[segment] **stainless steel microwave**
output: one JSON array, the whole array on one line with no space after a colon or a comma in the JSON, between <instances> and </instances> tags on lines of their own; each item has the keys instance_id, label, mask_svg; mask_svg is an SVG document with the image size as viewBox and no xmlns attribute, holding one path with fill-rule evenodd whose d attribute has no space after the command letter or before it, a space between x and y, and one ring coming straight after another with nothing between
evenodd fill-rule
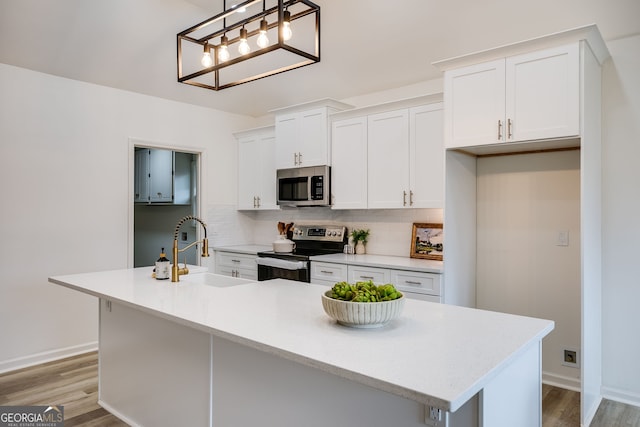
<instances>
[{"instance_id":1,"label":"stainless steel microwave","mask_svg":"<svg viewBox=\"0 0 640 427\"><path fill-rule=\"evenodd\" d=\"M303 167L277 170L277 204L283 206L330 206L330 166L315 166L313 167Z\"/></svg>"}]
</instances>

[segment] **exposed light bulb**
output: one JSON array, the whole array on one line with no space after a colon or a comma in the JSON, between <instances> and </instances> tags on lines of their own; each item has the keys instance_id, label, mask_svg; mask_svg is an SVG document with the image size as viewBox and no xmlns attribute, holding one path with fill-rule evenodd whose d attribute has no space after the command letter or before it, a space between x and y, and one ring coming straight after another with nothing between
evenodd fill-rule
<instances>
[{"instance_id":1,"label":"exposed light bulb","mask_svg":"<svg viewBox=\"0 0 640 427\"><path fill-rule=\"evenodd\" d=\"M268 46L269 44L269 40L267 36L267 31L268 27L267 23L265 19L261 20L260 25L259 35L257 39L257 44L260 48L264 48Z\"/></svg>"},{"instance_id":2,"label":"exposed light bulb","mask_svg":"<svg viewBox=\"0 0 640 427\"><path fill-rule=\"evenodd\" d=\"M247 30L243 27L240 31L240 43L238 49L238 50L241 55L245 55L249 53L250 51L250 47L247 41Z\"/></svg>"},{"instance_id":3,"label":"exposed light bulb","mask_svg":"<svg viewBox=\"0 0 640 427\"><path fill-rule=\"evenodd\" d=\"M219 50L218 51L218 58L220 62L225 62L229 59L230 55L227 46L220 46Z\"/></svg>"},{"instance_id":4,"label":"exposed light bulb","mask_svg":"<svg viewBox=\"0 0 640 427\"><path fill-rule=\"evenodd\" d=\"M292 31L290 27L290 19L291 15L289 11L284 11L283 21L282 32L282 36L285 41L290 40L292 37Z\"/></svg>"},{"instance_id":5,"label":"exposed light bulb","mask_svg":"<svg viewBox=\"0 0 640 427\"><path fill-rule=\"evenodd\" d=\"M204 51L202 56L201 61L202 66L206 68L210 67L213 63L213 60L209 51Z\"/></svg>"},{"instance_id":6,"label":"exposed light bulb","mask_svg":"<svg viewBox=\"0 0 640 427\"><path fill-rule=\"evenodd\" d=\"M221 39L221 43L218 49L218 60L221 62L225 62L229 59L230 55L230 54L228 50L228 39L225 34Z\"/></svg>"}]
</instances>

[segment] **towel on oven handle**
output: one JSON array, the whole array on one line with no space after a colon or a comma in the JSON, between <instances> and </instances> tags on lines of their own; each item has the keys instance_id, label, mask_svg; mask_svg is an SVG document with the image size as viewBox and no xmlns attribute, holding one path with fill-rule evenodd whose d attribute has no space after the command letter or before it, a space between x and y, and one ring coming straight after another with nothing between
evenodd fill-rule
<instances>
[{"instance_id":1,"label":"towel on oven handle","mask_svg":"<svg viewBox=\"0 0 640 427\"><path fill-rule=\"evenodd\" d=\"M275 258L261 257L257 257L256 260L257 264L272 267L279 268L289 270L295 270L306 269L306 263L302 261L289 261Z\"/></svg>"}]
</instances>

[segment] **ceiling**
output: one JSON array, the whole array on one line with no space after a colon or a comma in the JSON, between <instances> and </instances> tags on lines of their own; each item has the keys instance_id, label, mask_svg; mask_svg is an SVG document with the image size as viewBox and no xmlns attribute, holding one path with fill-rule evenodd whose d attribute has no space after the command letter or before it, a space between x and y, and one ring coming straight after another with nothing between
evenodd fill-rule
<instances>
[{"instance_id":1,"label":"ceiling","mask_svg":"<svg viewBox=\"0 0 640 427\"><path fill-rule=\"evenodd\" d=\"M217 92L178 83L176 77L176 33L222 11L222 0L0 0L0 62L64 77L240 114L260 116L273 109L327 97L340 100L438 78L442 74L430 63L440 60L593 23L597 24L606 41L640 33L640 0L491 0L487 1L469 0L315 0L321 8L321 62L305 67Z\"/></svg>"}]
</instances>

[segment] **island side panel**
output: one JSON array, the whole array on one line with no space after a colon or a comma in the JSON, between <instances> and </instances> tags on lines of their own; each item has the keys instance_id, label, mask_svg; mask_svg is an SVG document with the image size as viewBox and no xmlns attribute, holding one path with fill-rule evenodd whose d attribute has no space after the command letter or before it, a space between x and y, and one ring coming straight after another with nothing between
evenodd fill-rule
<instances>
[{"instance_id":1,"label":"island side panel","mask_svg":"<svg viewBox=\"0 0 640 427\"><path fill-rule=\"evenodd\" d=\"M499 427L540 427L542 423L542 418L541 353L542 342L539 341L530 345L526 352L516 359L493 379L480 393L480 414L482 426Z\"/></svg>"},{"instance_id":2,"label":"island side panel","mask_svg":"<svg viewBox=\"0 0 640 427\"><path fill-rule=\"evenodd\" d=\"M99 404L131 425L150 426L210 426L210 335L155 316L150 315L123 305L100 300L99 385Z\"/></svg>"},{"instance_id":3,"label":"island side panel","mask_svg":"<svg viewBox=\"0 0 640 427\"><path fill-rule=\"evenodd\" d=\"M423 404L360 384L332 374L217 337L213 337L212 348L212 391L213 397L212 426L255 426L276 425L280 427L350 427L361 425L371 427L425 427L425 408ZM468 413L467 405L460 408L462 424L454 420L448 424L452 427L477 426L477 416ZM470 400L469 409L477 411L476 398Z\"/></svg>"}]
</instances>

